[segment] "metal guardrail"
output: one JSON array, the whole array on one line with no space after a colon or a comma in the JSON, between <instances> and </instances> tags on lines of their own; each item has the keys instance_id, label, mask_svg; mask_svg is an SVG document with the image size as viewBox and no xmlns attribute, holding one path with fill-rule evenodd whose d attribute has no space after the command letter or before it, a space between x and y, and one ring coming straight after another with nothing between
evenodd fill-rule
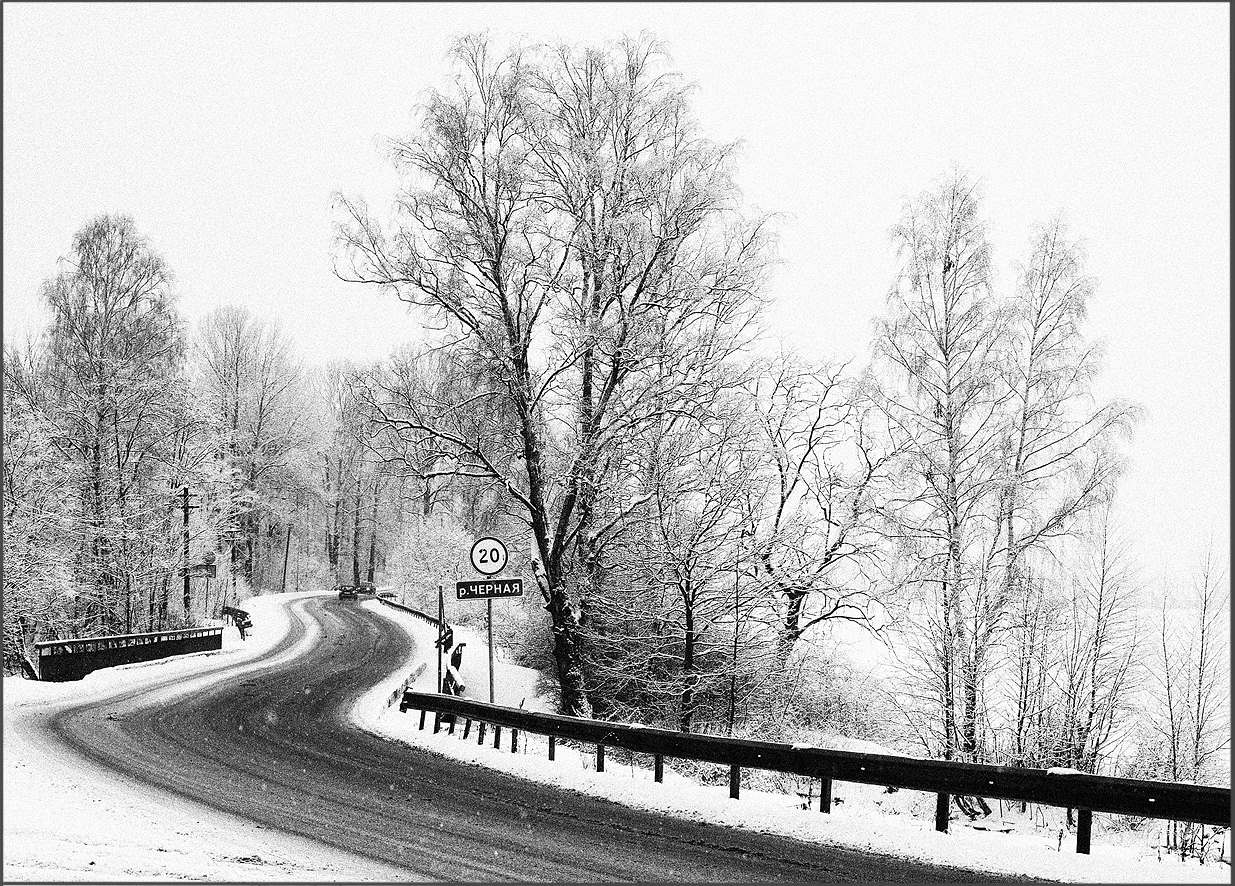
<instances>
[{"instance_id":1,"label":"metal guardrail","mask_svg":"<svg viewBox=\"0 0 1235 886\"><path fill-rule=\"evenodd\" d=\"M36 642L39 678L44 681L63 681L80 679L88 673L101 668L158 659L174 655L221 649L223 627L201 627L179 630Z\"/></svg>"},{"instance_id":2,"label":"metal guardrail","mask_svg":"<svg viewBox=\"0 0 1235 886\"><path fill-rule=\"evenodd\" d=\"M379 596L376 599L383 604L410 614L436 627L439 623L436 618L418 610Z\"/></svg>"},{"instance_id":3,"label":"metal guardrail","mask_svg":"<svg viewBox=\"0 0 1235 886\"><path fill-rule=\"evenodd\" d=\"M597 771L604 769L604 749L608 745L654 756L654 779L662 781L665 756L730 766L730 797L739 797L741 768L770 770L821 779L820 811L830 812L833 781L857 782L936 793L936 830L947 832L952 796L979 796L1077 809L1077 852L1089 854L1093 811L1230 827L1232 794L1230 788L1128 779L1084 774L841 751L795 745L676 732L670 730L539 713L450 696L406 690L399 710L414 709L423 711L434 711L436 732L443 714L474 720L550 736L549 757L553 758L556 738L564 738L597 745Z\"/></svg>"},{"instance_id":4,"label":"metal guardrail","mask_svg":"<svg viewBox=\"0 0 1235 886\"><path fill-rule=\"evenodd\" d=\"M409 614L436 628L440 627L439 620L422 611L400 604L386 598L378 597L379 601L388 606ZM386 707L389 708L399 701L402 696L427 667L427 662L421 662L404 682L402 687L394 691L386 702Z\"/></svg>"},{"instance_id":5,"label":"metal guardrail","mask_svg":"<svg viewBox=\"0 0 1235 886\"><path fill-rule=\"evenodd\" d=\"M400 702L404 694L426 669L426 663L421 662L408 676L400 686L392 692L390 696L386 699L385 707L388 708Z\"/></svg>"}]
</instances>

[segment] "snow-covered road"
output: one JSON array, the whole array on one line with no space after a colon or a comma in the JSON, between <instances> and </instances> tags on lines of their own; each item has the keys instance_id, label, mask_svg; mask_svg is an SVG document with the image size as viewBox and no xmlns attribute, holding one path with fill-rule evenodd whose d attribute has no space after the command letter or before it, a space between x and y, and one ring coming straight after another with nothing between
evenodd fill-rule
<instances>
[{"instance_id":1,"label":"snow-covered road","mask_svg":"<svg viewBox=\"0 0 1235 886\"><path fill-rule=\"evenodd\" d=\"M413 641L399 625L354 603L317 595L291 603L289 630L259 656L219 657L219 671L206 677L186 659L162 664L166 679L95 675L99 691L84 705L80 686L71 702L29 698L4 708L25 725L17 729L23 766L12 765L29 787L5 817L5 879L62 877L123 879L193 877L247 880L290 879L643 880L874 880L991 881L985 874L658 815L471 766L362 731L350 722L356 703L389 674L398 674L413 655ZM58 786L48 794L67 817L38 813L41 785L50 780ZM99 846L90 860L56 841L63 830L69 843ZM29 749L48 741L63 741L74 751L42 749L40 758ZM102 816L80 812L90 806L107 812Z\"/></svg>"},{"instance_id":2,"label":"snow-covered road","mask_svg":"<svg viewBox=\"0 0 1235 886\"><path fill-rule=\"evenodd\" d=\"M254 672L299 654L315 635L306 632L300 645L274 657L270 654L287 636L292 623L288 605L312 594L286 594L245 601L255 626L243 643L233 627L225 629L224 650L96 671L77 682L43 683L14 678L4 679L4 715L3 878L5 882L33 880L102 880L125 881L184 879L222 881L283 880L299 881L388 880L405 872L355 854L273 829L129 779L77 753L50 735L50 725L56 717L84 704L95 705L140 691L156 704L199 691L214 682Z\"/></svg>"}]
</instances>

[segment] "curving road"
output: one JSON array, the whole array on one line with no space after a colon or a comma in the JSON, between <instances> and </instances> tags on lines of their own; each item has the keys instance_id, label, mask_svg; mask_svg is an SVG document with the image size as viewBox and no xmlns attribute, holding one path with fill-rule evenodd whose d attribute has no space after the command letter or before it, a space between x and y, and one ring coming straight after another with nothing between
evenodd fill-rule
<instances>
[{"instance_id":1,"label":"curving road","mask_svg":"<svg viewBox=\"0 0 1235 886\"><path fill-rule=\"evenodd\" d=\"M305 836L405 869L409 880L909 881L991 882L993 876L662 817L466 765L365 733L348 722L347 711L357 698L408 659L412 643L398 625L351 603L320 595L292 603L293 629L271 656L289 649L305 636L310 619L318 621L323 635L301 655L166 703L153 703L150 688L62 712L51 719L48 729L77 751L136 780L245 817L261 825Z\"/></svg>"}]
</instances>

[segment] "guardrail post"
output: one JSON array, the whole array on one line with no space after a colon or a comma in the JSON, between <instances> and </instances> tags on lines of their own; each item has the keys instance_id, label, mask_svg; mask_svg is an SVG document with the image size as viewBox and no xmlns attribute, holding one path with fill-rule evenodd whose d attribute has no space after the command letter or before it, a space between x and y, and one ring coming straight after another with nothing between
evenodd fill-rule
<instances>
[{"instance_id":1,"label":"guardrail post","mask_svg":"<svg viewBox=\"0 0 1235 886\"><path fill-rule=\"evenodd\" d=\"M819 810L822 813L830 813L832 805L832 795L833 787L831 775L822 775L820 778L820 787Z\"/></svg>"},{"instance_id":2,"label":"guardrail post","mask_svg":"<svg viewBox=\"0 0 1235 886\"><path fill-rule=\"evenodd\" d=\"M605 746L602 744L598 744L596 748L596 772L604 772L605 756Z\"/></svg>"},{"instance_id":3,"label":"guardrail post","mask_svg":"<svg viewBox=\"0 0 1235 886\"><path fill-rule=\"evenodd\" d=\"M555 736L551 735L548 738L548 758L551 762L555 760L555 750L556 740Z\"/></svg>"},{"instance_id":4,"label":"guardrail post","mask_svg":"<svg viewBox=\"0 0 1235 886\"><path fill-rule=\"evenodd\" d=\"M453 735L455 731L456 724L457 718L455 715L450 715L450 723L448 731L448 734Z\"/></svg>"},{"instance_id":5,"label":"guardrail post","mask_svg":"<svg viewBox=\"0 0 1235 886\"><path fill-rule=\"evenodd\" d=\"M471 718L466 718L465 723L465 728L463 734L463 739L467 739L469 735L472 723Z\"/></svg>"},{"instance_id":6,"label":"guardrail post","mask_svg":"<svg viewBox=\"0 0 1235 886\"><path fill-rule=\"evenodd\" d=\"M947 833L949 825L949 817L950 795L946 793L938 793L937 797L935 821L935 827L938 832Z\"/></svg>"},{"instance_id":7,"label":"guardrail post","mask_svg":"<svg viewBox=\"0 0 1235 886\"><path fill-rule=\"evenodd\" d=\"M438 733L440 729L441 721L441 714L439 711L435 711L433 731L434 734Z\"/></svg>"},{"instance_id":8,"label":"guardrail post","mask_svg":"<svg viewBox=\"0 0 1235 886\"><path fill-rule=\"evenodd\" d=\"M737 765L730 765L730 777L729 782L730 792L730 799L738 799L740 792L740 767Z\"/></svg>"},{"instance_id":9,"label":"guardrail post","mask_svg":"<svg viewBox=\"0 0 1235 886\"><path fill-rule=\"evenodd\" d=\"M419 725L418 729L423 730L425 726L426 712L423 708L420 712Z\"/></svg>"},{"instance_id":10,"label":"guardrail post","mask_svg":"<svg viewBox=\"0 0 1235 886\"><path fill-rule=\"evenodd\" d=\"M483 720L479 723L478 734L478 745L483 745L484 739L485 738L486 724Z\"/></svg>"},{"instance_id":11,"label":"guardrail post","mask_svg":"<svg viewBox=\"0 0 1235 886\"><path fill-rule=\"evenodd\" d=\"M518 730L513 728L511 730L511 753L516 753L518 746Z\"/></svg>"},{"instance_id":12,"label":"guardrail post","mask_svg":"<svg viewBox=\"0 0 1235 886\"><path fill-rule=\"evenodd\" d=\"M494 724L493 731L494 729L494 742L493 746L496 750L500 747L500 743L501 727L499 724Z\"/></svg>"},{"instance_id":13,"label":"guardrail post","mask_svg":"<svg viewBox=\"0 0 1235 886\"><path fill-rule=\"evenodd\" d=\"M1078 809L1077 822L1077 836L1076 851L1080 854L1090 854L1091 833L1092 825L1092 811L1087 809Z\"/></svg>"},{"instance_id":14,"label":"guardrail post","mask_svg":"<svg viewBox=\"0 0 1235 886\"><path fill-rule=\"evenodd\" d=\"M654 780L657 782L663 782L663 755L659 754L654 754Z\"/></svg>"}]
</instances>

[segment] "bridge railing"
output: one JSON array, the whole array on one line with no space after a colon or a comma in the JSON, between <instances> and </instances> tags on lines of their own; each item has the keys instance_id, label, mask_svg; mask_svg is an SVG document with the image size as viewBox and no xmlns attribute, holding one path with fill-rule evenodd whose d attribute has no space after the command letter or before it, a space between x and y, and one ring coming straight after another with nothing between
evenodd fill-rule
<instances>
[{"instance_id":1,"label":"bridge railing","mask_svg":"<svg viewBox=\"0 0 1235 886\"><path fill-rule=\"evenodd\" d=\"M936 830L947 832L952 796L978 796L1077 809L1077 852L1089 854L1093 811L1230 827L1231 789L1219 787L1119 778L1086 774L832 750L805 746L677 732L670 730L540 713L439 694L408 690L403 695L399 710L422 710L420 725L424 728L424 711L435 712L435 732L443 715L468 718L468 731L473 720L515 730L511 748L517 746L517 729L549 736L549 759L553 758L556 739L567 739L596 745L597 771L603 771L606 745L653 756L655 781L662 781L664 757L728 765L730 769L730 797L739 797L741 768L761 769L821 779L820 812L830 812L833 781L855 782L936 793Z\"/></svg>"},{"instance_id":2,"label":"bridge railing","mask_svg":"<svg viewBox=\"0 0 1235 886\"><path fill-rule=\"evenodd\" d=\"M166 631L35 642L39 676L42 681L76 680L99 668L157 659L173 655L221 649L223 628L215 626Z\"/></svg>"}]
</instances>

